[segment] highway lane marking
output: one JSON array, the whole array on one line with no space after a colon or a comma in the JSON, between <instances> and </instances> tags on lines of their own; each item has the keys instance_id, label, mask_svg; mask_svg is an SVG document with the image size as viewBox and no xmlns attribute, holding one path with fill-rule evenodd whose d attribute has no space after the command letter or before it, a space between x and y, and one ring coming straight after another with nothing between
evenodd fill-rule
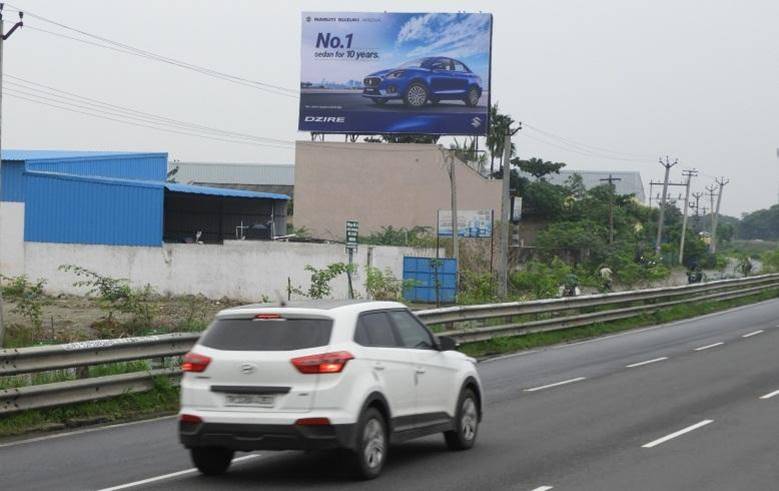
<instances>
[{"instance_id":1,"label":"highway lane marking","mask_svg":"<svg viewBox=\"0 0 779 491\"><path fill-rule=\"evenodd\" d=\"M553 489L553 486L541 486L531 490L534 491L548 491Z\"/></svg>"},{"instance_id":2,"label":"highway lane marking","mask_svg":"<svg viewBox=\"0 0 779 491\"><path fill-rule=\"evenodd\" d=\"M764 332L763 330L759 330L752 332L742 335L742 338L747 338L760 334Z\"/></svg>"},{"instance_id":3,"label":"highway lane marking","mask_svg":"<svg viewBox=\"0 0 779 491\"><path fill-rule=\"evenodd\" d=\"M769 399L778 395L779 395L779 390L772 392L760 397L761 400Z\"/></svg>"},{"instance_id":4,"label":"highway lane marking","mask_svg":"<svg viewBox=\"0 0 779 491\"><path fill-rule=\"evenodd\" d=\"M484 364L496 361L518 357L528 355L538 352L542 350L531 350L529 351L524 351L516 353L505 355L484 359L479 361L480 364Z\"/></svg>"},{"instance_id":5,"label":"highway lane marking","mask_svg":"<svg viewBox=\"0 0 779 491\"><path fill-rule=\"evenodd\" d=\"M156 418L120 423L111 425L88 428L73 431L58 433L22 440L0 444L0 448L8 447L60 438L68 436L72 436L99 431L118 428L140 424L160 421L168 419L174 419L178 417L178 415L171 415Z\"/></svg>"},{"instance_id":6,"label":"highway lane marking","mask_svg":"<svg viewBox=\"0 0 779 491\"><path fill-rule=\"evenodd\" d=\"M180 476L198 472L197 468L192 468L175 472L146 479L102 489L98 491L116 491L139 486ZM242 457L234 458L232 462L233 464L244 461L256 458L260 456L259 454L250 454Z\"/></svg>"},{"instance_id":7,"label":"highway lane marking","mask_svg":"<svg viewBox=\"0 0 779 491\"><path fill-rule=\"evenodd\" d=\"M649 360L631 364L630 365L626 365L626 368L632 368L646 365L662 361L668 360L670 358L666 357L661 357Z\"/></svg>"},{"instance_id":8,"label":"highway lane marking","mask_svg":"<svg viewBox=\"0 0 779 491\"><path fill-rule=\"evenodd\" d=\"M700 422L675 432L653 441L646 444L642 445L642 448L651 448L661 444L707 425L713 422L713 420L704 420Z\"/></svg>"},{"instance_id":9,"label":"highway lane marking","mask_svg":"<svg viewBox=\"0 0 779 491\"><path fill-rule=\"evenodd\" d=\"M708 345L696 348L695 349L694 351L701 351L705 350L719 346L724 345L724 342L717 342L719 343L715 343Z\"/></svg>"},{"instance_id":10,"label":"highway lane marking","mask_svg":"<svg viewBox=\"0 0 779 491\"><path fill-rule=\"evenodd\" d=\"M582 381L587 379L584 377L579 377L577 378L571 379L542 386L526 389L525 388L525 392L533 392L549 388L551 388L576 382Z\"/></svg>"}]
</instances>

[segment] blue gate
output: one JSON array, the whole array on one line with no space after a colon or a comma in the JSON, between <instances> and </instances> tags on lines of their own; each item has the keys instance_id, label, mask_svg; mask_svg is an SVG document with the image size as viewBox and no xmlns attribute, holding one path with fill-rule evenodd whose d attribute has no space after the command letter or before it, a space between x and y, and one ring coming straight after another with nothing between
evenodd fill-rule
<instances>
[{"instance_id":1,"label":"blue gate","mask_svg":"<svg viewBox=\"0 0 779 491\"><path fill-rule=\"evenodd\" d=\"M457 280L457 261L452 258L437 259L433 258L405 256L403 266L403 282L410 285L404 289L404 298L413 302L436 303L437 299L441 303L452 303L456 302Z\"/></svg>"}]
</instances>

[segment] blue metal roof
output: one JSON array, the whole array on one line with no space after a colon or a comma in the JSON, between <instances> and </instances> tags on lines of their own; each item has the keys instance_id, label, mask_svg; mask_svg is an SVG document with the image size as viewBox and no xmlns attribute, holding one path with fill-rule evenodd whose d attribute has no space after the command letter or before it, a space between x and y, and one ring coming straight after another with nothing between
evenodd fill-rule
<instances>
[{"instance_id":1,"label":"blue metal roof","mask_svg":"<svg viewBox=\"0 0 779 491\"><path fill-rule=\"evenodd\" d=\"M26 174L35 176L38 175L54 177L61 179L69 180L86 181L127 186L148 187L162 189L166 189L172 192L230 197L261 199L286 200L290 199L287 195L271 193L201 186L159 181L151 181L95 176L86 176L61 173L37 171L27 171Z\"/></svg>"},{"instance_id":2,"label":"blue metal roof","mask_svg":"<svg viewBox=\"0 0 779 491\"><path fill-rule=\"evenodd\" d=\"M144 152L146 153L132 152L102 151L81 151L59 150L35 150L13 149L2 149L2 160L15 161L61 160L68 159L75 159L82 160L99 158L101 159L134 156L134 157L155 156L168 156L163 152Z\"/></svg>"},{"instance_id":3,"label":"blue metal roof","mask_svg":"<svg viewBox=\"0 0 779 491\"><path fill-rule=\"evenodd\" d=\"M218 196L249 198L258 198L278 200L290 200L289 196L281 194L262 192L258 192L225 188L221 188L175 183L163 183L166 189L172 192L177 192L193 194L198 194Z\"/></svg>"}]
</instances>

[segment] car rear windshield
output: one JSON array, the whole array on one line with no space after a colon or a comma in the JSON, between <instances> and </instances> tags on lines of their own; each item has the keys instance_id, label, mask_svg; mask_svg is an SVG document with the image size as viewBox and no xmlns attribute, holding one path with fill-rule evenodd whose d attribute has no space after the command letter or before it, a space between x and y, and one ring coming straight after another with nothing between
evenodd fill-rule
<instances>
[{"instance_id":1,"label":"car rear windshield","mask_svg":"<svg viewBox=\"0 0 779 491\"><path fill-rule=\"evenodd\" d=\"M323 346L329 344L333 321L329 319L313 318L284 318L269 320L241 319L216 319L206 331L200 340L200 344L214 349L244 351L283 351L303 349Z\"/></svg>"}]
</instances>

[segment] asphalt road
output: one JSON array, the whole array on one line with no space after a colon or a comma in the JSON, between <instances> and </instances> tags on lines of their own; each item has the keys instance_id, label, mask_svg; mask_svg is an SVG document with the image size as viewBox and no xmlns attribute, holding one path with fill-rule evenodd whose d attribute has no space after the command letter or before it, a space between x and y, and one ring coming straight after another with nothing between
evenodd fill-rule
<instances>
[{"instance_id":1,"label":"asphalt road","mask_svg":"<svg viewBox=\"0 0 779 491\"><path fill-rule=\"evenodd\" d=\"M336 93L302 93L301 98L301 106L312 109L323 108L333 108L350 111L375 112L393 112L412 113L423 112L428 113L433 111L437 113L463 113L484 114L487 110L487 94L483 95L478 105L474 107L469 107L460 101L442 101L437 105L427 104L420 108L410 108L405 106L401 100L391 100L381 106L373 103L370 99L364 97L359 93L349 93L340 92Z\"/></svg>"},{"instance_id":2,"label":"asphalt road","mask_svg":"<svg viewBox=\"0 0 779 491\"><path fill-rule=\"evenodd\" d=\"M234 464L227 476L205 479L192 470L187 453L177 444L175 420L171 418L0 444L0 479L3 489L150 489L169 490L244 489L260 487L264 489L405 489L618 490L690 490L779 489L779 441L779 299L696 319L502 358L482 363L480 370L485 384L487 403L478 443L471 451L454 453L446 451L441 437L432 437L393 447L382 477L367 483L352 481L342 455L258 452Z\"/></svg>"}]
</instances>

